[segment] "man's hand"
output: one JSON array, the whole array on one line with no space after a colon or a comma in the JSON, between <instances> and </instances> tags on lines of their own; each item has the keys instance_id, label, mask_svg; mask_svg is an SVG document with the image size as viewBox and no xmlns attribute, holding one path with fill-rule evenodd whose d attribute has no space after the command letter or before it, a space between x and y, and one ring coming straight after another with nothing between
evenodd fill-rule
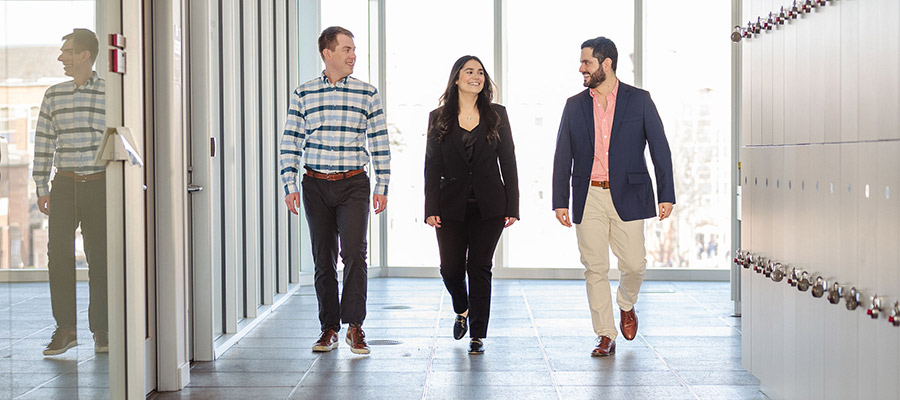
<instances>
[{"instance_id":1,"label":"man's hand","mask_svg":"<svg viewBox=\"0 0 900 400\"><path fill-rule=\"evenodd\" d=\"M661 221L669 217L671 214L673 210L673 203L667 202L662 202L664 203L659 203L659 220Z\"/></svg>"},{"instance_id":2,"label":"man's hand","mask_svg":"<svg viewBox=\"0 0 900 400\"><path fill-rule=\"evenodd\" d=\"M378 214L385 210L387 206L387 196L385 195L373 194L373 207L375 211L375 214Z\"/></svg>"},{"instance_id":3,"label":"man's hand","mask_svg":"<svg viewBox=\"0 0 900 400\"><path fill-rule=\"evenodd\" d=\"M517 218L515 217L506 217L505 219L505 223L504 228L507 228L514 224L517 220Z\"/></svg>"},{"instance_id":4,"label":"man's hand","mask_svg":"<svg viewBox=\"0 0 900 400\"><path fill-rule=\"evenodd\" d=\"M40 212L44 213L45 215L49 215L49 205L50 199L49 195L45 196L42 196L38 197L37 202Z\"/></svg>"},{"instance_id":5,"label":"man's hand","mask_svg":"<svg viewBox=\"0 0 900 400\"><path fill-rule=\"evenodd\" d=\"M567 208L558 208L560 209L555 209L556 215L557 220L564 226L568 227L572 227L571 221L569 216L569 212Z\"/></svg>"},{"instance_id":6,"label":"man's hand","mask_svg":"<svg viewBox=\"0 0 900 400\"><path fill-rule=\"evenodd\" d=\"M426 223L430 226L437 228L441 228L441 220L440 216L430 216L426 218Z\"/></svg>"},{"instance_id":7,"label":"man's hand","mask_svg":"<svg viewBox=\"0 0 900 400\"><path fill-rule=\"evenodd\" d=\"M285 200L288 210L297 216L300 205L300 197L299 192L295 192L285 196Z\"/></svg>"}]
</instances>

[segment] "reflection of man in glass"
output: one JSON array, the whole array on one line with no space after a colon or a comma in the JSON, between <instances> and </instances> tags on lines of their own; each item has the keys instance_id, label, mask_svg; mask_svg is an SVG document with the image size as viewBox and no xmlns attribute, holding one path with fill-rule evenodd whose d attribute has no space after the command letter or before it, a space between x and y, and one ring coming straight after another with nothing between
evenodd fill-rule
<instances>
[{"instance_id":1,"label":"reflection of man in glass","mask_svg":"<svg viewBox=\"0 0 900 400\"><path fill-rule=\"evenodd\" d=\"M57 326L51 341L43 351L43 355L58 355L77 345L76 316L75 231L80 224L84 243L84 250L88 261L90 286L89 325L95 341L95 352L106 352L108 348L106 225L105 192L105 168L93 162L104 132L105 122L105 82L92 70L99 51L99 43L94 33L86 29L76 29L65 37L58 60L63 64L65 74L74 79L50 87L44 95L35 135L34 177L40 211L49 215L49 229L48 262L52 310ZM52 166L56 168L51 190L49 183Z\"/></svg>"},{"instance_id":2,"label":"reflection of man in glass","mask_svg":"<svg viewBox=\"0 0 900 400\"><path fill-rule=\"evenodd\" d=\"M637 331L637 320L634 308L646 266L643 225L643 219L655 216L654 194L644 154L648 145L656 173L659 219L663 220L671 215L675 199L673 174L670 151L660 118L648 92L620 82L616 79L617 51L615 44L604 36L585 41L581 47L581 72L587 89L567 100L559 130L553 168L553 206L559 223L570 228L574 222L582 262L586 268L585 276L593 327L599 342L592 352L592 356L607 356L614 353L617 333L614 321L608 277L610 247L617 258L621 276L617 293L617 303L620 309L620 329L627 340L633 340ZM568 211L570 194L572 198L572 219Z\"/></svg>"}]
</instances>

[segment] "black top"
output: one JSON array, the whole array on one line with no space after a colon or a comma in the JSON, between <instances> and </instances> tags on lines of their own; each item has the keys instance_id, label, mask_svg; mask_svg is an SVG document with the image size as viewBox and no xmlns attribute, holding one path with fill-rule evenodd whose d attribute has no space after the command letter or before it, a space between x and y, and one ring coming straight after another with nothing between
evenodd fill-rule
<instances>
[{"instance_id":1,"label":"black top","mask_svg":"<svg viewBox=\"0 0 900 400\"><path fill-rule=\"evenodd\" d=\"M463 128L457 123L452 133L461 135L461 139L466 153L467 165L471 166L473 162L475 145L480 136L484 136L481 128L481 124L477 125L470 131ZM468 203L476 203L476 199L474 191L470 182L467 199Z\"/></svg>"},{"instance_id":2,"label":"black top","mask_svg":"<svg viewBox=\"0 0 900 400\"><path fill-rule=\"evenodd\" d=\"M470 131L463 128L457 123L452 133L455 134L460 134L466 153L467 161L468 165L471 165L473 161L474 147L477 140L476 135L485 135L480 131L482 131L480 123Z\"/></svg>"},{"instance_id":3,"label":"black top","mask_svg":"<svg viewBox=\"0 0 900 400\"><path fill-rule=\"evenodd\" d=\"M506 110L502 105L492 104L492 108L500 116L499 139L489 143L486 139L486 129L480 125L468 133L457 124L438 142L436 125L441 109L433 110L430 115L425 158L425 216L439 216L444 220L464 220L470 196L473 192L482 219L497 217L514 217L519 219L519 195L517 171L513 139ZM472 139L471 153L466 144Z\"/></svg>"}]
</instances>

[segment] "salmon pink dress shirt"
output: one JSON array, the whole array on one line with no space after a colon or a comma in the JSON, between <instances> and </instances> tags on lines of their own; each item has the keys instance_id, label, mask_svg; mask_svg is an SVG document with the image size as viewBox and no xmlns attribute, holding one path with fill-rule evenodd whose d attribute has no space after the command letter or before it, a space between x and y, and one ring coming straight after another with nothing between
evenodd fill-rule
<instances>
[{"instance_id":1,"label":"salmon pink dress shirt","mask_svg":"<svg viewBox=\"0 0 900 400\"><path fill-rule=\"evenodd\" d=\"M607 105L604 109L599 96L595 90L591 89L590 94L593 100L593 113L595 133L595 144L593 164L591 175L591 181L609 181L608 159L610 139L616 103L616 99L619 86L619 82L617 81L611 93L606 96Z\"/></svg>"}]
</instances>

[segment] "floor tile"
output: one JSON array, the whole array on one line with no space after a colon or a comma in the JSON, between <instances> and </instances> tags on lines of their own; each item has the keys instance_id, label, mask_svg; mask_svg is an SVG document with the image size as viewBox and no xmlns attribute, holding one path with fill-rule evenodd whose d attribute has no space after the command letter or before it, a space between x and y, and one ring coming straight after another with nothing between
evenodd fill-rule
<instances>
[{"instance_id":1,"label":"floor tile","mask_svg":"<svg viewBox=\"0 0 900 400\"><path fill-rule=\"evenodd\" d=\"M690 400L695 398L691 393L689 389L683 386L563 386L558 389L563 400L569 400L623 399L634 400L657 400L661 399L672 400Z\"/></svg>"},{"instance_id":2,"label":"floor tile","mask_svg":"<svg viewBox=\"0 0 900 400\"><path fill-rule=\"evenodd\" d=\"M557 393L553 386L530 386L520 387L498 386L447 385L434 385L429 387L427 395L427 400L447 400L470 399L505 399L528 400L536 400L557 399Z\"/></svg>"},{"instance_id":3,"label":"floor tile","mask_svg":"<svg viewBox=\"0 0 900 400\"><path fill-rule=\"evenodd\" d=\"M353 354L342 340L347 326L343 325L338 349L323 354L310 351L320 332L314 288L303 286L216 361L192 363L190 385L180 392L154 393L150 399L422 399L532 399L765 399L757 379L741 368L740 318L734 318L728 282L644 282L636 309L640 323L638 339L629 342L619 337L615 356L594 358L589 353L596 346L583 280L493 280L491 312L485 355L468 355L469 338L452 339L453 309L441 279L382 278L370 280L365 329L372 353L368 355ZM33 399L108 398L108 357L94 354L86 313L87 295L78 292L79 346L62 355L46 358L40 353L52 333L53 323L46 286L0 284L0 399L20 395ZM617 282L611 282L611 297L617 292Z\"/></svg>"},{"instance_id":4,"label":"floor tile","mask_svg":"<svg viewBox=\"0 0 900 400\"><path fill-rule=\"evenodd\" d=\"M743 400L770 399L760 391L758 385L750 386L692 386L692 390L702 399L707 400Z\"/></svg>"}]
</instances>

